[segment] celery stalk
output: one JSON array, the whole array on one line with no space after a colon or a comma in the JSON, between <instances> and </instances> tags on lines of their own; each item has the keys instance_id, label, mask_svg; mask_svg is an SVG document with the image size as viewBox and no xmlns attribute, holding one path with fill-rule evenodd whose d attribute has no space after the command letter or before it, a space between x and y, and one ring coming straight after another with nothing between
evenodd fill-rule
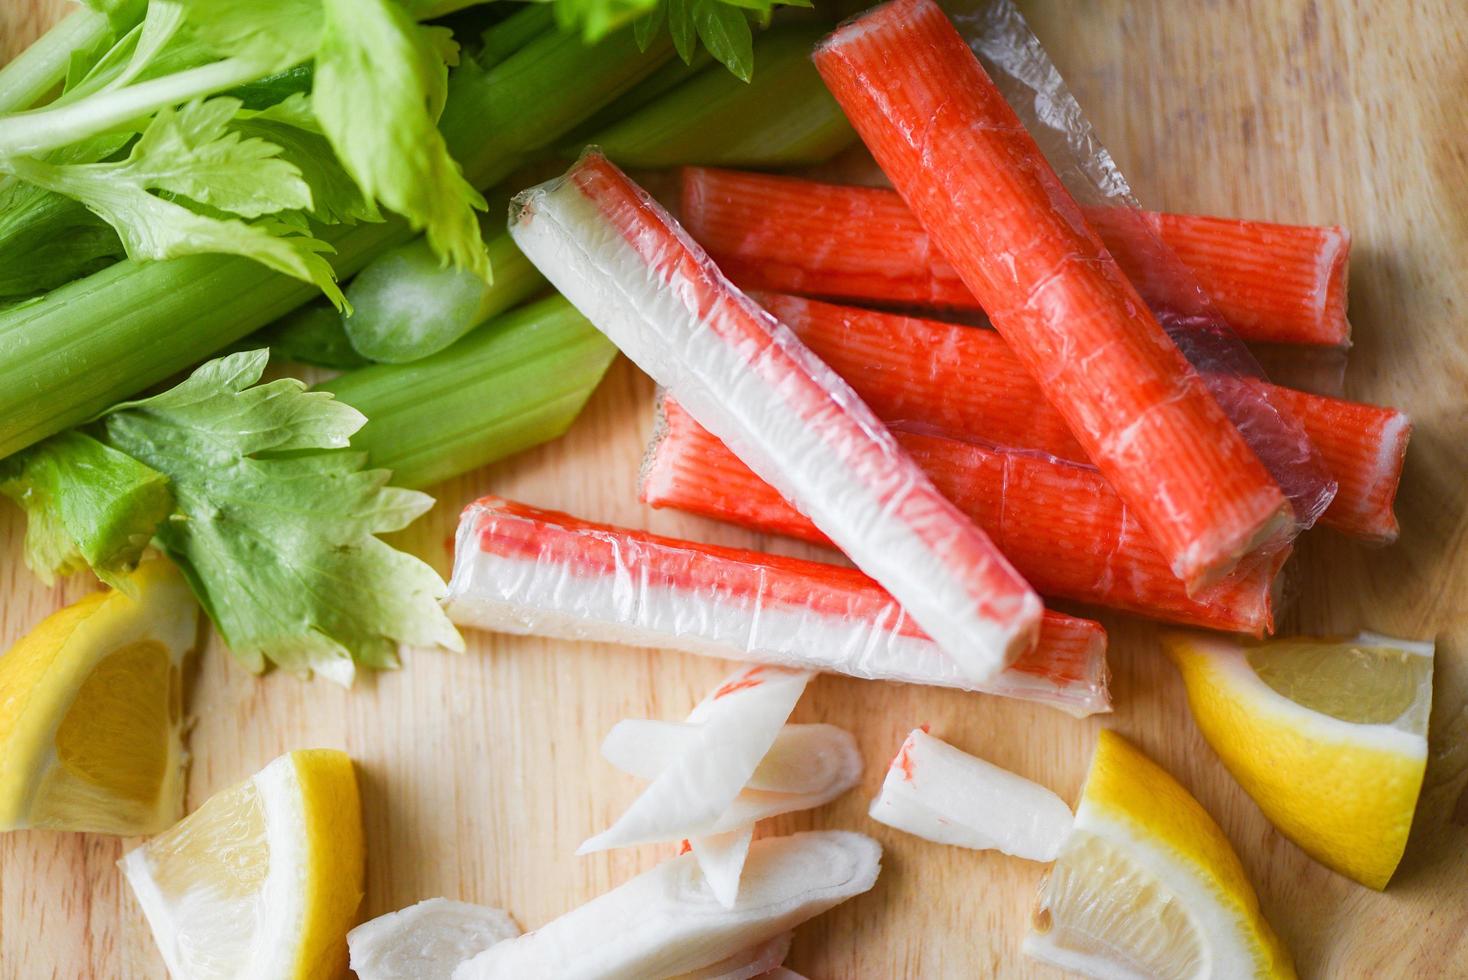
<instances>
[{"instance_id":1,"label":"celery stalk","mask_svg":"<svg viewBox=\"0 0 1468 980\"><path fill-rule=\"evenodd\" d=\"M545 287L545 280L513 243L508 234L502 231L485 242L493 271L493 283L487 284L471 271L443 266L422 237L378 257L356 276L346 294L355 311L343 321L353 349L370 360L387 363L406 363L442 350L478 324L514 306ZM505 206L490 211L490 220L503 226Z\"/></svg>"},{"instance_id":2,"label":"celery stalk","mask_svg":"<svg viewBox=\"0 0 1468 980\"><path fill-rule=\"evenodd\" d=\"M352 371L318 386L365 414L370 421L352 438L352 448L368 452L370 465L393 470L393 484L414 488L432 485L561 435L569 428L616 355L616 348L562 297L553 296L491 320L439 353L406 365L377 365Z\"/></svg>"},{"instance_id":3,"label":"celery stalk","mask_svg":"<svg viewBox=\"0 0 1468 980\"><path fill-rule=\"evenodd\" d=\"M584 142L598 146L621 166L655 168L683 165L775 167L818 163L836 154L856 138L840 109L823 84L810 59L810 52L823 33L822 29L803 27L772 30L756 41L753 79L746 84L716 65L635 114L588 137ZM677 141L667 138L672 131L681 134Z\"/></svg>"},{"instance_id":4,"label":"celery stalk","mask_svg":"<svg viewBox=\"0 0 1468 980\"><path fill-rule=\"evenodd\" d=\"M477 57L479 64L487 70L501 63L534 38L554 26L554 12L548 3L530 3L515 13L485 30L483 36L483 46Z\"/></svg>"},{"instance_id":5,"label":"celery stalk","mask_svg":"<svg viewBox=\"0 0 1468 980\"><path fill-rule=\"evenodd\" d=\"M36 302L0 312L0 458L51 434L95 416L116 401L189 366L309 300L316 290L249 260L216 255L202 255L151 263L122 262L55 290ZM548 33L488 72L466 65L456 73L440 128L472 184L485 188L510 175L526 153L549 144L650 73L671 55L671 43L657 43L641 53L627 30L589 48L572 36ZM376 254L412 238L405 223L393 219L385 223L323 228L320 235L339 250L333 262L340 276L350 275Z\"/></svg>"},{"instance_id":6,"label":"celery stalk","mask_svg":"<svg viewBox=\"0 0 1468 980\"><path fill-rule=\"evenodd\" d=\"M71 13L0 69L0 113L18 112L29 108L65 79L72 55L97 45L111 34L112 27L106 15L84 7Z\"/></svg>"}]
</instances>

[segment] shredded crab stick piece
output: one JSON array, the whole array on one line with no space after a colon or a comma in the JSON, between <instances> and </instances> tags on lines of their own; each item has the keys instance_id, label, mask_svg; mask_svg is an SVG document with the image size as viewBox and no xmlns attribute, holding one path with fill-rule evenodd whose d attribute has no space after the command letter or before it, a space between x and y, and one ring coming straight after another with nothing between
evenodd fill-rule
<instances>
[{"instance_id":1,"label":"shredded crab stick piece","mask_svg":"<svg viewBox=\"0 0 1468 980\"><path fill-rule=\"evenodd\" d=\"M755 297L851 385L858 394L884 421L913 423L959 439L1036 450L1067 460L1088 462L1084 451L1018 358L995 331L844 306L775 293L757 293ZM1230 382L1256 386L1259 394L1293 416L1315 444L1327 473L1339 484L1337 492L1320 521L1348 535L1374 541L1392 541L1398 530L1393 505L1411 427L1408 416L1398 410L1301 392L1253 380ZM1001 548L1042 593L1047 590L1033 580L1034 570L1021 564L1002 541Z\"/></svg>"},{"instance_id":2,"label":"shredded crab stick piece","mask_svg":"<svg viewBox=\"0 0 1468 980\"><path fill-rule=\"evenodd\" d=\"M513 633L620 643L874 679L954 687L1041 702L1080 715L1109 710L1104 629L1090 621L1046 611L1038 646L988 682L975 682L949 659L874 580L852 568L686 541L586 521L490 496L469 505L460 521L447 603L449 618L462 625Z\"/></svg>"},{"instance_id":3,"label":"shredded crab stick piece","mask_svg":"<svg viewBox=\"0 0 1468 980\"><path fill-rule=\"evenodd\" d=\"M380 916L356 927L347 934L351 969L360 980L449 980L458 964L498 943L521 935L521 931L511 916L501 909L441 898L431 898L400 910Z\"/></svg>"},{"instance_id":4,"label":"shredded crab stick piece","mask_svg":"<svg viewBox=\"0 0 1468 980\"><path fill-rule=\"evenodd\" d=\"M845 730L829 724L785 724L743 788L741 794L765 792L770 794L817 796L833 799L860 775L861 758L853 736ZM612 728L601 745L602 757L621 772L652 781L693 744L698 735L694 724L627 718Z\"/></svg>"},{"instance_id":5,"label":"shredded crab stick piece","mask_svg":"<svg viewBox=\"0 0 1468 980\"><path fill-rule=\"evenodd\" d=\"M745 289L769 290L896 305L978 312L980 305L894 190L821 183L793 177L688 166L682 172L680 217L687 229L732 280ZM1243 340L1260 343L1344 346L1350 341L1346 301L1350 237L1345 229L1143 211L1140 218L1188 267L1219 313ZM1143 297L1153 306L1191 306L1193 297L1176 298L1177 277L1154 274L1129 245L1134 237L1116 208L1085 208L1086 217Z\"/></svg>"},{"instance_id":6,"label":"shredded crab stick piece","mask_svg":"<svg viewBox=\"0 0 1468 980\"><path fill-rule=\"evenodd\" d=\"M758 840L750 848L739 899L734 909L724 909L710 892L691 855L681 855L527 934L494 946L456 968L452 980L520 980L530 977L554 977L558 980L658 980L703 969L781 934L848 899L868 891L875 884L880 868L881 847L869 837L851 832L815 832Z\"/></svg>"},{"instance_id":7,"label":"shredded crab stick piece","mask_svg":"<svg viewBox=\"0 0 1468 980\"><path fill-rule=\"evenodd\" d=\"M876 821L937 843L983 850L995 849L1007 854L1036 861L1054 861L1072 828L1073 816L1069 807L1049 789L965 752L918 728L910 733L889 768L880 792L868 813Z\"/></svg>"},{"instance_id":8,"label":"shredded crab stick piece","mask_svg":"<svg viewBox=\"0 0 1468 980\"><path fill-rule=\"evenodd\" d=\"M501 909L435 897L362 924L349 932L350 968L360 980L451 980L456 966L493 946L523 934L511 916ZM794 935L787 932L736 953L713 965L679 975L669 980L745 980L752 977L773 976L787 955Z\"/></svg>"},{"instance_id":9,"label":"shredded crab stick piece","mask_svg":"<svg viewBox=\"0 0 1468 980\"><path fill-rule=\"evenodd\" d=\"M783 730L788 716L812 674L759 665L743 668L728 678L692 712L684 725L658 732L645 726L616 729L609 757L630 755L628 740L673 732L677 751L668 759L666 749L645 746L662 765L647 789L610 829L586 841L577 852L583 854L615 847L687 839L714 895L727 909L734 906L755 822L768 817L822 805L851 788L860 776L861 760L851 736L837 729L837 747L820 746L819 760L833 765L833 772L800 774L820 788L804 792L751 788L756 772L764 766L763 783L789 776L790 760L767 760ZM787 738L784 753L792 751L792 740ZM799 743L809 746L809 735Z\"/></svg>"},{"instance_id":10,"label":"shredded crab stick piece","mask_svg":"<svg viewBox=\"0 0 1468 980\"><path fill-rule=\"evenodd\" d=\"M853 787L861 776L862 764L853 736L835 726L785 726L723 812L712 820L693 817L701 802L696 796L711 791L694 783L715 783L721 791L734 783L730 770L717 768L718 753L708 749L708 739L749 741L751 733L739 728L737 713L724 725L711 725L711 719L686 724L628 721L615 727L603 746L603 755L618 768L652 779L653 784L634 806L644 812L639 824L625 817L610 831L582 846L583 851L620 845L613 835L640 836L647 842L686 839L719 902L730 908L736 900L742 867L757 820L822 806ZM659 821L657 829L649 829L650 817ZM755 667L749 671L765 671L769 668Z\"/></svg>"},{"instance_id":11,"label":"shredded crab stick piece","mask_svg":"<svg viewBox=\"0 0 1468 980\"><path fill-rule=\"evenodd\" d=\"M893 434L939 488L990 535L1042 594L1129 611L1155 619L1259 636L1272 631L1276 573L1288 556L1287 548L1269 553L1267 560L1237 569L1227 579L1192 597L1100 473L1091 467L1027 451L1015 451L898 429ZM662 398L657 435L644 460L640 497L653 507L671 507L758 530L830 545L819 530L670 399Z\"/></svg>"},{"instance_id":12,"label":"shredded crab stick piece","mask_svg":"<svg viewBox=\"0 0 1468 980\"><path fill-rule=\"evenodd\" d=\"M1068 424L1073 434L1167 556L1174 573L1194 591L1226 575L1242 557L1293 532L1293 510L1283 493L1110 256L1030 136L940 8L931 0L894 0L849 22L815 50L816 67L883 170Z\"/></svg>"},{"instance_id":13,"label":"shredded crab stick piece","mask_svg":"<svg viewBox=\"0 0 1468 980\"><path fill-rule=\"evenodd\" d=\"M942 497L853 391L785 328L732 285L664 210L602 156L588 152L565 176L516 196L510 232L524 253L569 300L643 370L672 392L755 471L793 501L862 569L882 583L943 650L975 681L987 680L1035 645L1042 611L1041 601L984 534Z\"/></svg>"}]
</instances>

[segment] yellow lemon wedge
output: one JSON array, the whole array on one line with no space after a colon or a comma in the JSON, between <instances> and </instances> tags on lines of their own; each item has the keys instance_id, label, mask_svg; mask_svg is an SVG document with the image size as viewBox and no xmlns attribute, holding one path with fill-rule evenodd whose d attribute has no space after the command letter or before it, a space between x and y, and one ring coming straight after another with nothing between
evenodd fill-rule
<instances>
[{"instance_id":1,"label":"yellow lemon wedge","mask_svg":"<svg viewBox=\"0 0 1468 980\"><path fill-rule=\"evenodd\" d=\"M1257 898L1234 851L1216 823L1178 782L1120 736L1102 729L1072 831L1040 889L1031 929L1022 947L1028 956L1079 974L1100 978L1189 978L1294 977L1291 959L1260 912Z\"/></svg>"},{"instance_id":2,"label":"yellow lemon wedge","mask_svg":"<svg viewBox=\"0 0 1468 980\"><path fill-rule=\"evenodd\" d=\"M183 577L168 561L146 561L128 576L132 595L119 591L98 592L49 616L0 658L0 830L39 828L130 835L157 832L182 816L184 752L182 745L181 665L197 639L199 609Z\"/></svg>"},{"instance_id":3,"label":"yellow lemon wedge","mask_svg":"<svg viewBox=\"0 0 1468 980\"><path fill-rule=\"evenodd\" d=\"M364 883L364 851L360 804L353 763L342 751L319 749L292 752L276 759L248 780L213 796L187 818L118 862L142 907L173 980L314 980L344 975L347 963L346 933L354 925Z\"/></svg>"},{"instance_id":4,"label":"yellow lemon wedge","mask_svg":"<svg viewBox=\"0 0 1468 980\"><path fill-rule=\"evenodd\" d=\"M1176 634L1164 637L1164 649L1181 671L1196 724L1217 755L1274 825L1317 861L1371 888L1384 889L1402 857L1425 772L1433 663L1433 645L1368 634L1351 639L1286 638L1249 646L1223 638Z\"/></svg>"}]
</instances>

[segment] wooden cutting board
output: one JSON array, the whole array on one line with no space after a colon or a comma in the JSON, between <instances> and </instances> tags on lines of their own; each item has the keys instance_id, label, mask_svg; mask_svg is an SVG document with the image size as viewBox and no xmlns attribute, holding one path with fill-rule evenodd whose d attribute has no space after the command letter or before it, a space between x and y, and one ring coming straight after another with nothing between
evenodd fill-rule
<instances>
[{"instance_id":1,"label":"wooden cutting board","mask_svg":"<svg viewBox=\"0 0 1468 980\"><path fill-rule=\"evenodd\" d=\"M1232 841L1304 977L1468 977L1468 800L1461 799L1468 768L1468 145L1461 104L1468 77L1468 8L1459 0L1212 0L1179 5L1158 0L1038 0L1023 7L1145 202L1160 208L1349 226L1355 236L1350 307L1357 337L1346 381L1349 396L1410 409L1416 423L1400 500L1401 542L1381 551L1315 531L1294 560L1296 599L1284 630L1374 631L1439 640L1431 758L1413 837L1393 885L1379 895L1323 869L1275 832L1196 733L1175 671L1159 654L1152 625L1109 616L1116 713L1084 722L1028 705L951 692L821 677L796 711L796 720L832 722L856 732L869 767L861 788L820 811L773 822L772 831L851 827L877 836L887 849L877 889L799 930L790 965L817 980L854 977L1057 977L1018 952L1041 867L1006 857L939 847L873 824L864 811L905 731L924 721L955 743L1076 799L1098 727L1113 727L1137 742L1196 795ZM464 655L417 653L402 671L368 679L351 692L286 676L251 677L214 641L203 654L192 689L190 808L293 747L340 746L359 762L369 849L365 917L439 894L506 907L531 928L625 880L669 853L655 848L575 858L575 845L618 815L639 788L598 759L599 738L622 717L680 718L726 671L724 664L682 655L476 634ZM164 971L139 910L113 864L134 840L26 831L0 836L0 978L160 978ZM719 525L639 506L634 477L650 425L651 383L621 361L566 439L438 488L440 506L401 539L444 570L456 511L486 490L586 516L724 543L784 547ZM22 566L20 512L0 505L0 650L92 584L81 580L42 589ZM0 58L12 55L65 8L61 0L2 0Z\"/></svg>"}]
</instances>

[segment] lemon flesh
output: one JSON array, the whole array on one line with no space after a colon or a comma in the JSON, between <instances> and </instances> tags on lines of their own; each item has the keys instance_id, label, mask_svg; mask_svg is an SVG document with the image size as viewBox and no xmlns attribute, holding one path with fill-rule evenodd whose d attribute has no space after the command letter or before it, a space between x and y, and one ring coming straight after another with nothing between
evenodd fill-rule
<instances>
[{"instance_id":1,"label":"lemon flesh","mask_svg":"<svg viewBox=\"0 0 1468 980\"><path fill-rule=\"evenodd\" d=\"M1229 842L1215 823L1183 787L1120 736L1103 729L1076 817L1075 828L1041 887L1030 932L1023 945L1027 955L1073 972L1097 978L1178 978L1294 977L1291 960L1260 912L1257 899Z\"/></svg>"},{"instance_id":2,"label":"lemon flesh","mask_svg":"<svg viewBox=\"0 0 1468 980\"><path fill-rule=\"evenodd\" d=\"M1226 639L1179 634L1165 638L1165 650L1180 669L1198 728L1226 766L1274 825L1317 861L1372 888L1384 889L1402 858L1425 771L1433 660L1432 645L1367 634L1350 640L1285 639L1247 647Z\"/></svg>"},{"instance_id":3,"label":"lemon flesh","mask_svg":"<svg viewBox=\"0 0 1468 980\"><path fill-rule=\"evenodd\" d=\"M96 593L50 616L0 658L0 830L32 827L129 835L157 832L179 818L182 811L183 775L181 676L183 662L197 638L198 608L182 576L167 562L150 560L127 576L130 594L119 591Z\"/></svg>"},{"instance_id":4,"label":"lemon flesh","mask_svg":"<svg viewBox=\"0 0 1468 980\"><path fill-rule=\"evenodd\" d=\"M346 965L346 938L362 896L364 865L360 805L351 759L336 750L304 750L281 756L247 781L215 795L175 826L119 862L143 909L171 976L178 980L321 978L342 975Z\"/></svg>"}]
</instances>

